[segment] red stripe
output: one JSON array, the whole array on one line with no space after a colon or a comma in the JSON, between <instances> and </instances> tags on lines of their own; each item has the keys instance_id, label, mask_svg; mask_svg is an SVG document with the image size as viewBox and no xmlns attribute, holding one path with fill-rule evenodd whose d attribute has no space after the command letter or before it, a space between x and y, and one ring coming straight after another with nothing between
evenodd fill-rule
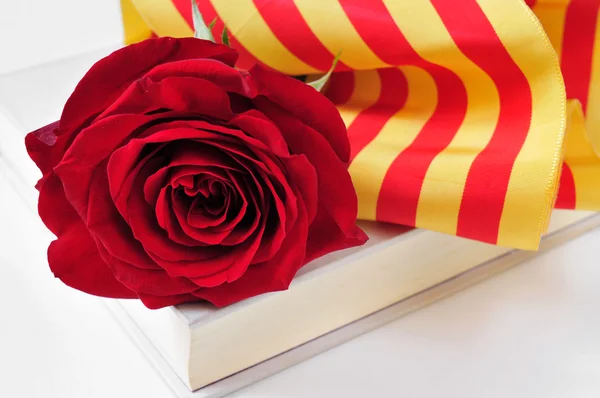
<instances>
[{"instance_id":1,"label":"red stripe","mask_svg":"<svg viewBox=\"0 0 600 398\"><path fill-rule=\"evenodd\" d=\"M394 114L402 108L406 100L408 91L407 83L406 79L401 71L395 68L377 69L381 83L381 91L377 102L370 107L364 110L357 116L349 127L348 132L351 148L351 155L350 162L378 135L380 131Z\"/></svg>"},{"instance_id":2,"label":"red stripe","mask_svg":"<svg viewBox=\"0 0 600 398\"><path fill-rule=\"evenodd\" d=\"M436 65L430 65L427 69L436 83L438 94L438 101L435 111L411 145L398 155L388 170L381 188L378 202L377 215L378 220L391 222L414 226L416 221L418 203L424 179L431 163L439 153L449 145L463 121L466 113L467 103L467 97L465 88L461 80L452 72Z\"/></svg>"},{"instance_id":3,"label":"red stripe","mask_svg":"<svg viewBox=\"0 0 600 398\"><path fill-rule=\"evenodd\" d=\"M574 98L581 101L584 112L586 112L591 75L593 50L597 16L600 5L600 0L572 0L566 11L563 44L561 67L563 72L568 98Z\"/></svg>"},{"instance_id":4,"label":"red stripe","mask_svg":"<svg viewBox=\"0 0 600 398\"><path fill-rule=\"evenodd\" d=\"M282 0L274 2L270 0L253 0L259 12L269 27L278 39L291 53L304 62L314 68L323 71L329 70L333 62L335 55L330 53L328 49L321 43L305 21L297 7L292 0ZM335 70L347 70L351 69L340 61Z\"/></svg>"},{"instance_id":5,"label":"red stripe","mask_svg":"<svg viewBox=\"0 0 600 398\"><path fill-rule=\"evenodd\" d=\"M517 156L521 149L529 131L532 111L532 98L529 84L523 73L514 62L497 35L489 21L475 0L465 0L461 2L460 11L452 3L442 0L432 0L434 5L452 37L463 53L488 74L497 87L500 101L500 112L496 127L490 142L475 158L467 177L459 214L457 235L493 243L497 242L500 221L513 165Z\"/></svg>"},{"instance_id":6,"label":"red stripe","mask_svg":"<svg viewBox=\"0 0 600 398\"><path fill-rule=\"evenodd\" d=\"M376 55L384 62L391 65L406 65L429 64L417 54L400 31L388 11L382 0L339 0L347 16L363 40Z\"/></svg>"},{"instance_id":7,"label":"red stripe","mask_svg":"<svg viewBox=\"0 0 600 398\"><path fill-rule=\"evenodd\" d=\"M576 205L576 188L574 179L573 174L569 166L565 163L563 163L562 173L561 173L558 193L557 198L555 205L556 208L565 209L575 209Z\"/></svg>"},{"instance_id":8,"label":"red stripe","mask_svg":"<svg viewBox=\"0 0 600 398\"><path fill-rule=\"evenodd\" d=\"M325 94L333 103L337 105L346 104L350 99L353 93L355 86L355 79L353 71L347 71L343 72L336 72L331 75Z\"/></svg>"},{"instance_id":9,"label":"red stripe","mask_svg":"<svg viewBox=\"0 0 600 398\"><path fill-rule=\"evenodd\" d=\"M221 18L219 17L210 0L197 0L198 7L206 24L217 18L215 25L213 29L215 39L217 42L221 42L221 33L224 27L224 24ZM243 69L248 69L257 62L256 58L247 51L236 39L229 31L231 47L237 50L239 54L239 59L236 66ZM190 0L172 0L174 5L190 27L193 27L193 21Z\"/></svg>"},{"instance_id":10,"label":"red stripe","mask_svg":"<svg viewBox=\"0 0 600 398\"><path fill-rule=\"evenodd\" d=\"M450 142L463 121L467 106L466 91L462 82L452 71L424 60L414 50L398 28L381 0L341 0L344 10L363 39L369 46L384 62L397 65L414 65L422 68L429 72L436 84L438 92L438 101L435 111L411 145L398 155L387 172L378 197L377 220L414 226L416 221L417 207L424 178L432 161Z\"/></svg>"}]
</instances>

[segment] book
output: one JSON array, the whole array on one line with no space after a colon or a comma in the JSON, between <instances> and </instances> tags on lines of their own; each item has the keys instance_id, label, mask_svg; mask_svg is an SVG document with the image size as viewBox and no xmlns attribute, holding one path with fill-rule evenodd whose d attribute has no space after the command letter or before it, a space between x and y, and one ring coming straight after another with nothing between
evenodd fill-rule
<instances>
[{"instance_id":1,"label":"book","mask_svg":"<svg viewBox=\"0 0 600 398\"><path fill-rule=\"evenodd\" d=\"M503 271L539 253L508 249L424 230L410 230L383 224L361 223L371 239L365 246L331 254L309 264L299 272L287 291L261 295L227 307L219 309L205 303L193 303L152 311L135 301L119 300L107 301L107 305L176 391L187 392L197 390L193 397L220 397L310 357L490 276ZM600 225L600 216L590 212L554 211L548 232L543 238L540 251L545 251Z\"/></svg>"},{"instance_id":2,"label":"book","mask_svg":"<svg viewBox=\"0 0 600 398\"><path fill-rule=\"evenodd\" d=\"M152 311L136 301L118 300L103 300L116 318L180 396L207 397L222 396L301 361L429 303L475 283L533 256L535 252L518 251L437 233L391 225L363 222L362 226L371 238L365 246L330 254L312 262L300 270L289 289L285 291L258 296L219 310L207 303L194 303ZM23 139L27 130L44 123L21 104L10 104L10 110L0 108L0 161L4 172L15 189L35 212L37 198L34 184L40 174L26 155ZM542 242L541 251L546 250L600 225L600 216L586 212L555 211L548 232ZM63 78L67 88L72 82L74 70L83 69L79 62L65 61L62 66L49 69L61 72L52 79L55 83ZM37 82L46 80L45 68L22 72L21 80L3 77L3 81L15 85L17 80L35 86ZM58 99L43 100L58 110ZM45 122L52 118L52 110L43 116ZM33 99L26 107L36 108L38 104Z\"/></svg>"}]
</instances>

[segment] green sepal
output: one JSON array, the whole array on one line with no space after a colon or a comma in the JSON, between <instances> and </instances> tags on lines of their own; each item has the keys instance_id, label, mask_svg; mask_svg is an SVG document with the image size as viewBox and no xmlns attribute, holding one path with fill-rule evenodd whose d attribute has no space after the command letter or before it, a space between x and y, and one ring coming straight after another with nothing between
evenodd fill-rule
<instances>
[{"instance_id":1,"label":"green sepal","mask_svg":"<svg viewBox=\"0 0 600 398\"><path fill-rule=\"evenodd\" d=\"M311 82L307 83L310 86L314 88L318 91L321 91L328 81L336 66L339 60L341 55L341 50L336 56L333 61L332 65L326 74L324 75L320 78Z\"/></svg>"},{"instance_id":2,"label":"green sepal","mask_svg":"<svg viewBox=\"0 0 600 398\"><path fill-rule=\"evenodd\" d=\"M209 26L207 26L201 14L197 4L196 0L192 0L192 11L194 30L194 37L200 39L208 40L214 42L216 42Z\"/></svg>"},{"instance_id":3,"label":"green sepal","mask_svg":"<svg viewBox=\"0 0 600 398\"><path fill-rule=\"evenodd\" d=\"M213 29L216 23L217 19L216 17L215 17L208 26L209 30L212 32Z\"/></svg>"},{"instance_id":4,"label":"green sepal","mask_svg":"<svg viewBox=\"0 0 600 398\"><path fill-rule=\"evenodd\" d=\"M222 39L222 44L227 45L225 46L230 46L229 36L228 34L228 30L226 26L224 26L221 37Z\"/></svg>"}]
</instances>

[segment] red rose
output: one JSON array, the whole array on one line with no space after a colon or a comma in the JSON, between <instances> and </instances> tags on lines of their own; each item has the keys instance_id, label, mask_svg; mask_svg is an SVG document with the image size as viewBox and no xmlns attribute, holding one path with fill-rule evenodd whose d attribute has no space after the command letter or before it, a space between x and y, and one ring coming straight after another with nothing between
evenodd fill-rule
<instances>
[{"instance_id":1,"label":"red rose","mask_svg":"<svg viewBox=\"0 0 600 398\"><path fill-rule=\"evenodd\" d=\"M246 72L234 69L237 53L228 47L193 38L184 39L162 38L139 43L119 50L95 64L78 85L65 106L61 120L27 135L26 144L30 155L41 170L39 212L45 224L58 238L49 246L48 259L53 273L68 285L94 295L122 298L139 298L151 309L201 299L223 306L257 294L287 288L298 269L311 260L324 254L364 243L367 236L356 226L357 200L347 169L350 150L346 129L335 107L321 94L297 80L257 66Z\"/></svg>"}]
</instances>

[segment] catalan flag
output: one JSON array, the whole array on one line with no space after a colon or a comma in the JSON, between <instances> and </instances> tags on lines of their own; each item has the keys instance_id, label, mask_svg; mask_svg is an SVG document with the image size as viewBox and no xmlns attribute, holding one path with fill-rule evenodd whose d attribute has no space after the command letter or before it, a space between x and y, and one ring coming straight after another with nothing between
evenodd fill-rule
<instances>
[{"instance_id":1,"label":"catalan flag","mask_svg":"<svg viewBox=\"0 0 600 398\"><path fill-rule=\"evenodd\" d=\"M424 228L500 245L535 250L548 223L552 207L600 211L600 0L339 0L197 0L205 21L216 19L217 32L226 25L232 36L231 44L241 53L239 67L248 67L257 62L290 75L320 74L328 69L338 51L342 56L325 94L337 105L347 126L353 154L349 169L359 198L359 218ZM191 0L122 0L126 39L130 43L154 36L192 36Z\"/></svg>"}]
</instances>

